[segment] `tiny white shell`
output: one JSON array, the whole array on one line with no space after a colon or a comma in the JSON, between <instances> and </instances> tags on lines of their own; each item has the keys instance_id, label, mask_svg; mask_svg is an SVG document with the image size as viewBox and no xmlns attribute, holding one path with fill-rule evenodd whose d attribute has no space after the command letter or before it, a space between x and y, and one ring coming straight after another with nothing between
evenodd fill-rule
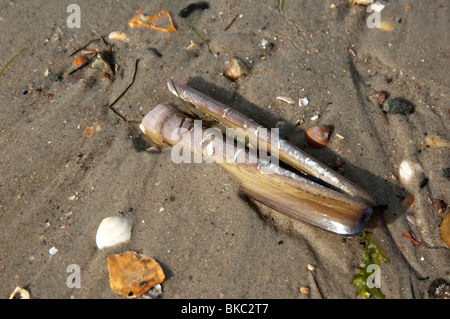
<instances>
[{"instance_id":1,"label":"tiny white shell","mask_svg":"<svg viewBox=\"0 0 450 319\"><path fill-rule=\"evenodd\" d=\"M110 40L114 40L125 41L125 42L129 41L128 36L123 32L118 31L114 31L110 33L108 37Z\"/></svg>"},{"instance_id":2,"label":"tiny white shell","mask_svg":"<svg viewBox=\"0 0 450 319\"><path fill-rule=\"evenodd\" d=\"M25 289L24 289L19 286L18 285L10 296L9 299L31 299L30 292Z\"/></svg>"},{"instance_id":3,"label":"tiny white shell","mask_svg":"<svg viewBox=\"0 0 450 319\"><path fill-rule=\"evenodd\" d=\"M50 255L55 255L59 250L55 247L53 245L53 247L48 250L50 251L48 251Z\"/></svg>"},{"instance_id":4,"label":"tiny white shell","mask_svg":"<svg viewBox=\"0 0 450 319\"><path fill-rule=\"evenodd\" d=\"M299 106L307 106L309 103L309 101L307 97L303 97L305 98L300 98L299 101Z\"/></svg>"},{"instance_id":5,"label":"tiny white shell","mask_svg":"<svg viewBox=\"0 0 450 319\"><path fill-rule=\"evenodd\" d=\"M98 248L100 249L113 246L117 244L125 242L129 240L131 236L131 232L133 224L129 218L120 216L114 216L103 219L98 228L96 236L96 243Z\"/></svg>"},{"instance_id":6,"label":"tiny white shell","mask_svg":"<svg viewBox=\"0 0 450 319\"><path fill-rule=\"evenodd\" d=\"M423 172L423 170L420 164L414 161L407 160L403 160L401 164L400 163L399 172L400 178L403 183L406 184L410 183L415 177L420 176Z\"/></svg>"}]
</instances>

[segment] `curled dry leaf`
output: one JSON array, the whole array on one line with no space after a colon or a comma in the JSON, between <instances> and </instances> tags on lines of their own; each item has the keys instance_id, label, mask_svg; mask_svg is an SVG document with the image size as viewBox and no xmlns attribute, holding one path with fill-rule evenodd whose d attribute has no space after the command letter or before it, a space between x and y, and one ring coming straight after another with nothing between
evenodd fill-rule
<instances>
[{"instance_id":1,"label":"curled dry leaf","mask_svg":"<svg viewBox=\"0 0 450 319\"><path fill-rule=\"evenodd\" d=\"M152 16L145 16L142 11L138 11L138 14L132 19L129 22L130 27L147 27L156 30L166 32L172 32L177 31L177 28L173 21L171 16L169 12L162 10L159 14Z\"/></svg>"},{"instance_id":2,"label":"curled dry leaf","mask_svg":"<svg viewBox=\"0 0 450 319\"><path fill-rule=\"evenodd\" d=\"M154 259L133 251L126 251L122 253L113 255L107 257L111 289L120 294L127 297L132 298L140 296L156 285L161 283L165 280L165 275L160 265Z\"/></svg>"},{"instance_id":3,"label":"curled dry leaf","mask_svg":"<svg viewBox=\"0 0 450 319\"><path fill-rule=\"evenodd\" d=\"M448 247L450 247L450 212L446 214L442 221L440 228L442 238Z\"/></svg>"}]
</instances>

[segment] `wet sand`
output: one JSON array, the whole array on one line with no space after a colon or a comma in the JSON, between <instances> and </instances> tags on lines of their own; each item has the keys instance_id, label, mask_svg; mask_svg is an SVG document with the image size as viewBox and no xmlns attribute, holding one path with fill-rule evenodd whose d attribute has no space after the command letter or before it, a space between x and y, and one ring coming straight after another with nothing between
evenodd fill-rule
<instances>
[{"instance_id":1,"label":"wet sand","mask_svg":"<svg viewBox=\"0 0 450 319\"><path fill-rule=\"evenodd\" d=\"M22 48L26 49L6 68L1 78L0 236L0 296L7 299L17 285L27 288L34 298L124 298L110 289L106 256L131 249L156 259L166 272L161 298L359 298L351 281L365 259L359 237L342 237L292 220L260 204L242 197L237 181L213 164L174 164L169 151L152 152L137 127L126 123L107 108L130 83L136 59L140 59L136 81L115 106L128 119L139 120L160 102L179 106L181 102L166 89L167 80L185 81L269 127L284 120L288 139L327 165L342 161L342 174L377 197L388 209L375 212L365 228L391 259L381 267L381 290L389 299L429 298L428 287L437 278L449 279L450 250L440 237L439 226L444 214L438 214L433 204L435 197L450 200L449 180L441 171L450 166L448 146L427 145L426 136L435 135L449 140L449 10L447 1L389 1L381 14L381 21L392 24L392 31L366 27L366 8L343 1L286 1L282 11L276 1L210 1L210 8L183 19L176 14L190 2L138 1L77 2L81 9L81 28L67 28L67 4L59 1L1 2L0 11L1 68ZM125 31L130 41L110 41L119 72L114 82L102 77L100 72L87 68L69 76L74 67L70 54L93 39L108 36L111 31ZM131 239L126 244L98 251L95 242L96 229L104 217L127 215L134 223ZM178 26L178 33L165 33L145 28L129 28L128 22L139 8L151 15L167 9ZM380 107L366 98L375 91L387 91L393 97L406 98L416 106L412 115L385 114ZM304 129L317 124L331 124L335 127L330 144L324 150L311 149L304 140ZM232 56L241 57L250 67L249 75L232 82L222 74ZM417 162L424 170L407 183L400 181L399 167L404 159ZM81 267L81 288L69 288L66 283L71 263ZM412 193L415 205L406 208L400 202ZM201 47L196 55L186 49L193 41ZM212 53L191 28L195 28L210 44ZM297 99L307 96L309 105L299 107ZM296 104L283 103L277 96L290 97ZM86 133L87 126L97 128L90 138ZM402 236L408 231L420 245ZM306 265L315 266L315 280ZM309 287L310 294L300 293L300 287ZM53 246L59 251L53 255L48 254ZM148 49L156 48L161 58Z\"/></svg>"}]
</instances>

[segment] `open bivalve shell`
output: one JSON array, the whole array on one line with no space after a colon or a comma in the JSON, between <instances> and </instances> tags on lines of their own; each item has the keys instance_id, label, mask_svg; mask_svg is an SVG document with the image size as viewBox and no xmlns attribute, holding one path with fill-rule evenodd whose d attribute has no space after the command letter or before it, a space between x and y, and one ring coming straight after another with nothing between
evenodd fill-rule
<instances>
[{"instance_id":1,"label":"open bivalve shell","mask_svg":"<svg viewBox=\"0 0 450 319\"><path fill-rule=\"evenodd\" d=\"M100 249L117 245L118 244L123 243L129 240L131 236L131 232L133 223L129 218L121 216L114 216L103 219L98 228L96 236L96 243L98 248Z\"/></svg>"}]
</instances>

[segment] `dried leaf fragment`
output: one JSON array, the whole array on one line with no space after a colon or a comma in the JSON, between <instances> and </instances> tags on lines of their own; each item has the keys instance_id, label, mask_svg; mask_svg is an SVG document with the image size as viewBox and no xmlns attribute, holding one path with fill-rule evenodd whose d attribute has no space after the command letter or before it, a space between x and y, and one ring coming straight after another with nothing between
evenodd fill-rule
<instances>
[{"instance_id":1,"label":"dried leaf fragment","mask_svg":"<svg viewBox=\"0 0 450 319\"><path fill-rule=\"evenodd\" d=\"M154 259L133 251L126 251L122 253L113 255L107 257L111 289L120 294L130 298L137 297L145 293L154 286L163 282L165 278L165 275L160 265Z\"/></svg>"},{"instance_id":2,"label":"dried leaf fragment","mask_svg":"<svg viewBox=\"0 0 450 319\"><path fill-rule=\"evenodd\" d=\"M146 16L139 10L137 15L128 22L131 27L147 27L156 30L166 32L174 32L178 30L172 19L170 13L164 10L160 10L162 11L158 14L153 16Z\"/></svg>"},{"instance_id":3,"label":"dried leaf fragment","mask_svg":"<svg viewBox=\"0 0 450 319\"><path fill-rule=\"evenodd\" d=\"M414 243L415 246L419 246L420 245L420 241L419 243L409 232L404 232L403 237L404 237L410 240Z\"/></svg>"},{"instance_id":4,"label":"dried leaf fragment","mask_svg":"<svg viewBox=\"0 0 450 319\"><path fill-rule=\"evenodd\" d=\"M443 219L440 227L441 235L443 240L449 248L450 246L450 212L446 214L446 215Z\"/></svg>"}]
</instances>

